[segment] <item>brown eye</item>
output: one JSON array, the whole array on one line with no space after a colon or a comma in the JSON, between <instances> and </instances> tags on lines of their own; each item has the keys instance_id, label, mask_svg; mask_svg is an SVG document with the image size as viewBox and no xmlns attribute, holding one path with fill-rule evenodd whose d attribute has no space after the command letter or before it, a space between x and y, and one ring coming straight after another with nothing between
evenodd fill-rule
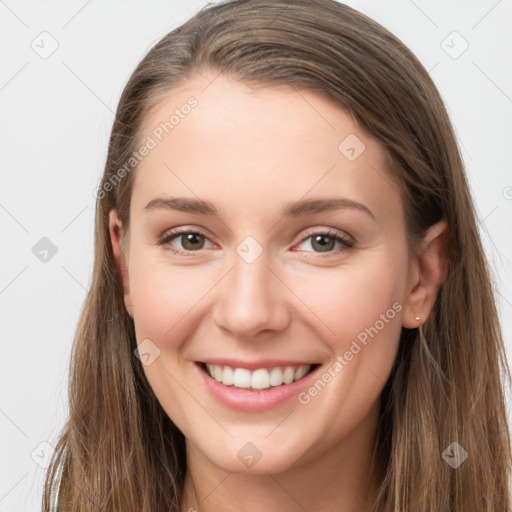
<instances>
[{"instance_id":1,"label":"brown eye","mask_svg":"<svg viewBox=\"0 0 512 512\"><path fill-rule=\"evenodd\" d=\"M185 250L193 250L202 249L204 245L205 240L204 236L198 233L187 233L180 235L182 246Z\"/></svg>"},{"instance_id":2,"label":"brown eye","mask_svg":"<svg viewBox=\"0 0 512 512\"><path fill-rule=\"evenodd\" d=\"M324 253L337 254L349 250L354 247L355 243L337 232L330 231L326 232L316 231L304 237L299 245L301 251L317 253Z\"/></svg>"},{"instance_id":3,"label":"brown eye","mask_svg":"<svg viewBox=\"0 0 512 512\"><path fill-rule=\"evenodd\" d=\"M321 252L326 252L330 251L334 248L335 242L335 238L329 235L320 234L311 237L311 245L316 251Z\"/></svg>"},{"instance_id":4,"label":"brown eye","mask_svg":"<svg viewBox=\"0 0 512 512\"><path fill-rule=\"evenodd\" d=\"M206 236L198 232L190 230L182 230L178 231L172 232L162 237L159 241L159 245L160 245L176 253L185 255L192 252L196 252L204 248L213 247L213 245Z\"/></svg>"}]
</instances>

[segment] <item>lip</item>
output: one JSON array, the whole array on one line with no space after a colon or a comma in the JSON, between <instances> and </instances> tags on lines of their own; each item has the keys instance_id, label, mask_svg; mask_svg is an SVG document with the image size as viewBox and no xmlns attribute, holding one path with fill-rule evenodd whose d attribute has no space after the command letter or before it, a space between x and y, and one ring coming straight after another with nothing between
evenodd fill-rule
<instances>
[{"instance_id":1,"label":"lip","mask_svg":"<svg viewBox=\"0 0 512 512\"><path fill-rule=\"evenodd\" d=\"M247 412L261 412L275 408L286 401L297 395L304 389L310 386L312 381L316 376L321 366L320 364L304 377L290 384L273 387L267 390L259 391L250 391L245 389L230 387L218 382L210 376L207 372L203 370L201 362L195 362L195 366L206 388L215 399L222 404L230 408ZM294 366L288 363L281 366ZM261 368L265 366L254 366L257 368ZM247 368L247 366L234 366L237 367L243 367ZM272 360L272 365L276 362ZM213 364L222 364L220 363L210 363Z\"/></svg>"}]
</instances>

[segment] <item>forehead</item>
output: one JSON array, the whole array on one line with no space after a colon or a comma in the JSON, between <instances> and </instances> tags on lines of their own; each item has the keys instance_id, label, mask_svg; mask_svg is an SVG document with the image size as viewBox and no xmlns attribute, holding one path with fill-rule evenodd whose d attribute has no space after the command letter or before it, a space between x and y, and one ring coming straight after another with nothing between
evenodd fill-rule
<instances>
[{"instance_id":1,"label":"forehead","mask_svg":"<svg viewBox=\"0 0 512 512\"><path fill-rule=\"evenodd\" d=\"M334 195L350 196L353 200L368 201L380 211L400 208L399 186L388 172L389 156L386 150L346 111L329 99L317 93L288 86L253 88L222 75L201 76L168 93L147 115L139 133L140 142L152 147L137 165L133 196L135 201L149 200L159 195L167 194L205 197L222 205L229 201L230 206L252 212L267 211L272 206L311 196Z\"/></svg>"}]
</instances>

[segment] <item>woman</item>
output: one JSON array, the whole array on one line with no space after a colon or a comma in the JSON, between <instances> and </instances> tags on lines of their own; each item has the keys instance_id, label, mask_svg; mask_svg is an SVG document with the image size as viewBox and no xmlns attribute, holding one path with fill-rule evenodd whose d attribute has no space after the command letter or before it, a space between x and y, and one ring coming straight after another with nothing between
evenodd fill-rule
<instances>
[{"instance_id":1,"label":"woman","mask_svg":"<svg viewBox=\"0 0 512 512\"><path fill-rule=\"evenodd\" d=\"M162 39L143 59L125 87L114 121L104 175L98 190L94 276L75 338L70 387L70 415L47 476L44 511L55 497L61 510L186 510L445 511L509 511L510 442L500 370L509 376L490 280L463 167L449 118L431 78L411 52L383 27L350 8L332 1L239 1L211 5Z\"/></svg>"}]
</instances>

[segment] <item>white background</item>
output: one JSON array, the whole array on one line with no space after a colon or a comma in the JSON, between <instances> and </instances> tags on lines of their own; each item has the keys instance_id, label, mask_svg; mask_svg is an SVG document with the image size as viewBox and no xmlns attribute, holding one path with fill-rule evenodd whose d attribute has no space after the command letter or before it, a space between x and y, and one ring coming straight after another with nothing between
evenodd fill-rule
<instances>
[{"instance_id":1,"label":"white background","mask_svg":"<svg viewBox=\"0 0 512 512\"><path fill-rule=\"evenodd\" d=\"M1 155L0 222L3 260L0 269L0 295L2 358L0 382L0 512L39 510L44 470L34 460L43 464L55 439L65 420L68 364L72 340L92 271L94 191L103 169L110 130L120 93L134 67L154 43L205 5L205 0L125 1L74 0L66 2L0 1L0 61ZM499 304L509 359L512 352L512 169L512 0L451 1L397 0L383 2L354 0L347 3L385 25L416 53L439 87L456 128L478 212L481 234L493 269L500 300ZM32 253L32 248L42 237L50 238L58 252L44 264ZM58 43L55 53L43 60L30 45L48 48ZM458 58L451 58L465 47L464 39L469 46Z\"/></svg>"}]
</instances>

